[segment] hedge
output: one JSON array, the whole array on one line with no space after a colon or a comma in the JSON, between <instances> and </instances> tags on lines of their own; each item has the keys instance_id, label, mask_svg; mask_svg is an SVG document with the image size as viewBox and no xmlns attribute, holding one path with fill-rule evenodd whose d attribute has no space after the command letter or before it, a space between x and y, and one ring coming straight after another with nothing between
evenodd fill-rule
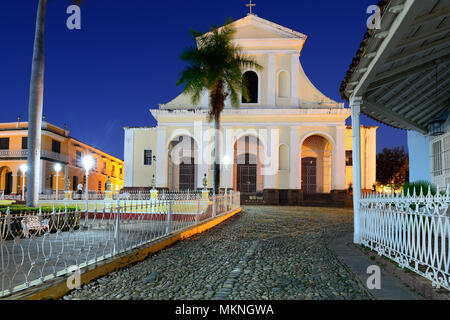
<instances>
[{"instance_id":1,"label":"hedge","mask_svg":"<svg viewBox=\"0 0 450 320\"><path fill-rule=\"evenodd\" d=\"M0 206L0 213L5 214L8 207L10 210L10 214L30 214L39 213L39 207L27 207L23 205L11 205L7 206ZM41 212L44 213L52 213L53 211L53 206L44 206L42 207L41 208ZM54 208L56 213L65 211L65 206L55 206ZM67 206L67 211L75 211L77 207L73 206Z\"/></svg>"}]
</instances>

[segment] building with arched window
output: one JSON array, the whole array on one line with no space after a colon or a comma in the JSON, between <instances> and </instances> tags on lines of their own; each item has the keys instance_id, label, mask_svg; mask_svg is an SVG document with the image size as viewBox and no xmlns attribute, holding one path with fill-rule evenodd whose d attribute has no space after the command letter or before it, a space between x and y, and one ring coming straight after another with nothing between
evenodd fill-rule
<instances>
[{"instance_id":1,"label":"building with arched window","mask_svg":"<svg viewBox=\"0 0 450 320\"><path fill-rule=\"evenodd\" d=\"M257 70L245 69L242 75L245 87L237 107L232 107L230 99L226 100L224 110L221 115L221 133L220 153L222 158L227 157L232 161L227 165L221 160L221 187L240 191L244 195L250 195L271 204L282 203L299 204L307 198L319 194L345 193L352 184L351 167L351 131L345 123L350 114L350 110L321 93L306 76L301 63L300 54L307 36L251 14L233 23L236 30L232 41L242 48L244 54L254 58L263 68ZM156 178L156 187L162 189L202 189L205 173L208 179L208 187L212 188L213 178L214 144L214 123L208 121L209 95L206 90L197 105L192 104L190 95L184 93L150 111L159 124L155 128L125 127L125 188L149 188L153 173ZM363 128L367 134L363 144L365 189L371 189L375 182L376 128ZM141 161L144 155L149 149L156 158L150 166Z\"/></svg>"}]
</instances>

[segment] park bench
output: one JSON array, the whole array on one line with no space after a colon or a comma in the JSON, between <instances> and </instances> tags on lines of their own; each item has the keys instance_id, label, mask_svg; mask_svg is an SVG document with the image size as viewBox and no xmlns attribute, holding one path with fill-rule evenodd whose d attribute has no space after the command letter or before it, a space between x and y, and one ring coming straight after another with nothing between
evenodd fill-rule
<instances>
[{"instance_id":1,"label":"park bench","mask_svg":"<svg viewBox=\"0 0 450 320\"><path fill-rule=\"evenodd\" d=\"M35 231L39 230L48 231L49 229L49 219L43 219L41 220L39 216L26 216L26 217L22 219L21 224L23 232L25 237L29 237L29 231L31 230Z\"/></svg>"}]
</instances>

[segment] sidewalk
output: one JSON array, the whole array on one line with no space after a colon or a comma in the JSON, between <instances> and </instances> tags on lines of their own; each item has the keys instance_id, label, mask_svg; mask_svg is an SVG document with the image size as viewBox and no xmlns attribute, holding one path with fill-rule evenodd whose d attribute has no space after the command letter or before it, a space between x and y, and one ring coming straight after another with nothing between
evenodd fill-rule
<instances>
[{"instance_id":1,"label":"sidewalk","mask_svg":"<svg viewBox=\"0 0 450 320\"><path fill-rule=\"evenodd\" d=\"M367 273L367 268L372 265L376 265L376 262L371 260L367 255L357 249L349 246L353 241L353 234L349 234L344 237L336 239L330 244L330 248L336 253L338 257L357 277L361 282L363 286L366 286L367 280L371 275ZM382 268L380 268L381 272L381 289L365 289L377 300L423 300L424 298L405 285L397 278Z\"/></svg>"}]
</instances>

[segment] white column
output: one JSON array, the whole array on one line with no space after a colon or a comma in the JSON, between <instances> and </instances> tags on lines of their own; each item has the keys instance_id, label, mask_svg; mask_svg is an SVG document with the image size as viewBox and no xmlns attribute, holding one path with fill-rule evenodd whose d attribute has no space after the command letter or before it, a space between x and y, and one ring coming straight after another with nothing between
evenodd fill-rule
<instances>
[{"instance_id":1,"label":"white column","mask_svg":"<svg viewBox=\"0 0 450 320\"><path fill-rule=\"evenodd\" d=\"M334 190L346 190L346 174L345 151L345 124L336 127L336 138L335 157L334 162L335 160L335 170L333 174L334 176Z\"/></svg>"},{"instance_id":2,"label":"white column","mask_svg":"<svg viewBox=\"0 0 450 320\"><path fill-rule=\"evenodd\" d=\"M278 157L279 133L279 129L275 127L268 127L267 134L266 143L266 147L264 159L265 166L263 171L264 179L264 189L277 189L276 182L278 167Z\"/></svg>"},{"instance_id":3,"label":"white column","mask_svg":"<svg viewBox=\"0 0 450 320\"><path fill-rule=\"evenodd\" d=\"M352 118L352 142L353 156L352 154L353 162L353 194L354 216L354 243L361 244L360 234L361 230L360 229L359 202L361 194L361 152L360 129L360 110L362 101L362 97L355 97L350 100L350 105L352 112L351 116Z\"/></svg>"},{"instance_id":4,"label":"white column","mask_svg":"<svg viewBox=\"0 0 450 320\"><path fill-rule=\"evenodd\" d=\"M156 165L156 186L159 188L165 188L168 186L167 181L167 174L168 158L166 146L166 127L162 126L157 128L157 142Z\"/></svg>"},{"instance_id":5,"label":"white column","mask_svg":"<svg viewBox=\"0 0 450 320\"><path fill-rule=\"evenodd\" d=\"M222 126L222 150L221 154L222 160L226 156L228 156L230 160L230 163L226 169L224 164L221 169L221 187L223 188L227 187L229 190L232 186L233 182L233 169L234 159L233 144L232 146L233 140L233 129L231 125ZM220 162L223 163L223 161Z\"/></svg>"},{"instance_id":6,"label":"white column","mask_svg":"<svg viewBox=\"0 0 450 320\"><path fill-rule=\"evenodd\" d=\"M291 59L291 88L292 106L298 106L299 104L299 85L300 67L299 54L292 54Z\"/></svg>"},{"instance_id":7,"label":"white column","mask_svg":"<svg viewBox=\"0 0 450 320\"><path fill-rule=\"evenodd\" d=\"M194 135L199 143L198 148L198 152L197 175L197 188L203 189L203 183L204 173L208 174L208 137L207 133L208 125L203 123L197 123L196 121L194 128Z\"/></svg>"},{"instance_id":8,"label":"white column","mask_svg":"<svg viewBox=\"0 0 450 320\"><path fill-rule=\"evenodd\" d=\"M276 58L275 54L270 53L268 56L268 68L267 72L268 76L268 87L267 92L268 96L267 99L267 103L269 107L274 107L276 104Z\"/></svg>"},{"instance_id":9,"label":"white column","mask_svg":"<svg viewBox=\"0 0 450 320\"><path fill-rule=\"evenodd\" d=\"M290 154L290 189L301 189L300 182L300 175L301 171L300 160L300 156L301 152L299 143L300 135L299 136L300 126L292 126L290 136L290 148L289 146Z\"/></svg>"}]
</instances>

